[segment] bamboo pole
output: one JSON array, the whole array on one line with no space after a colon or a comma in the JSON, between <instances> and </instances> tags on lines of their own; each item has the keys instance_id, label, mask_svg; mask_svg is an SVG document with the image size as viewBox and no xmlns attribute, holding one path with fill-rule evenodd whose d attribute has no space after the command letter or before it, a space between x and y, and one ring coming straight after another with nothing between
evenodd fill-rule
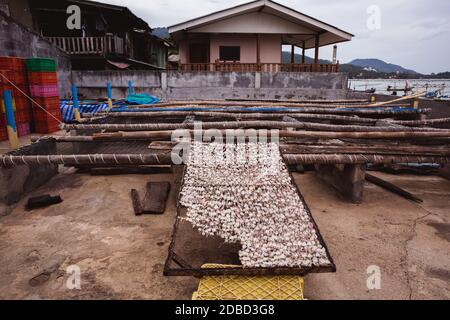
<instances>
[{"instance_id":1,"label":"bamboo pole","mask_svg":"<svg viewBox=\"0 0 450 320\"><path fill-rule=\"evenodd\" d=\"M334 155L312 154L290 155L288 154L283 156L284 159L287 165L304 164L365 164L369 163L378 164L412 163L436 163L445 164L450 163L450 157L408 156L397 156L375 155L354 155L344 154Z\"/></svg>"},{"instance_id":2,"label":"bamboo pole","mask_svg":"<svg viewBox=\"0 0 450 320\"><path fill-rule=\"evenodd\" d=\"M381 102L367 105L367 107L375 107L384 106L388 104L391 104L406 100L415 99L413 98L418 98L426 94L426 91L411 95L402 97L400 98L388 101Z\"/></svg>"},{"instance_id":3,"label":"bamboo pole","mask_svg":"<svg viewBox=\"0 0 450 320\"><path fill-rule=\"evenodd\" d=\"M385 106L389 105L391 107L406 107L411 105L409 104L400 104L392 102L393 100L384 102L383 101L383 105L369 104L327 104L305 103L301 104L295 103L247 103L225 102L227 101L217 102L203 103L175 104L167 103L147 105L131 105L127 107L130 109L157 108L171 108L183 106L186 107L197 107L201 108L214 107L238 107L242 108L261 107L279 107L302 108L312 107L321 109L344 108L356 108L354 109L364 108Z\"/></svg>"},{"instance_id":4,"label":"bamboo pole","mask_svg":"<svg viewBox=\"0 0 450 320\"><path fill-rule=\"evenodd\" d=\"M293 143L280 143L280 148L283 153L290 154L317 153L332 153L337 154L341 153L354 154L378 154L401 155L436 155L445 156L450 155L450 145L431 147L416 145L393 145L389 144L379 145L367 145L363 144L353 145L345 145L310 143L295 144ZM31 137L31 141L35 142L41 139L54 139L56 143L73 142L88 143L101 141L103 137L97 136L94 140L94 136L46 136L42 137ZM175 142L157 142L160 144L166 145L157 149L163 150L170 150L179 143L174 141ZM105 140L118 142L125 141L121 136L121 134L109 134ZM110 138L115 136L115 140ZM151 147L150 145L150 149L156 149Z\"/></svg>"},{"instance_id":5,"label":"bamboo pole","mask_svg":"<svg viewBox=\"0 0 450 320\"><path fill-rule=\"evenodd\" d=\"M400 125L413 127L420 126L431 126L439 124L443 124L450 123L450 117L446 117L448 118L431 119L427 120L410 120L412 121L404 120L390 120L392 123Z\"/></svg>"},{"instance_id":6,"label":"bamboo pole","mask_svg":"<svg viewBox=\"0 0 450 320\"><path fill-rule=\"evenodd\" d=\"M415 132L331 132L309 131L295 131L281 130L276 133L279 137L302 138L335 139L341 139L345 138L352 139L419 139L442 138L450 138L450 131ZM138 131L106 133L98 133L94 134L94 140L122 139L125 140L148 139L170 139L175 131L167 130L165 131ZM201 136L205 133L205 130L186 130L187 133ZM269 133L265 130L252 130L252 132L260 135ZM245 134L245 130L238 130L233 132L228 131L229 134ZM223 135L227 134L227 130L218 130L214 131Z\"/></svg>"},{"instance_id":7,"label":"bamboo pole","mask_svg":"<svg viewBox=\"0 0 450 320\"><path fill-rule=\"evenodd\" d=\"M0 156L0 167L9 168L22 165L30 166L31 165L46 165L50 164L75 166L80 165L172 165L171 154L87 154L85 155L39 155L17 156L8 155Z\"/></svg>"},{"instance_id":8,"label":"bamboo pole","mask_svg":"<svg viewBox=\"0 0 450 320\"><path fill-rule=\"evenodd\" d=\"M363 118L352 116L346 116L322 114L281 114L247 113L237 113L215 112L197 112L188 111L184 112L177 112L173 113L163 112L116 112L108 113L107 116L113 118L122 118L137 117L141 118L143 117L152 118L165 117L165 118L174 116L179 117L193 116L211 118L233 118L237 120L250 119L278 119L284 116L289 116L296 119L301 119L308 120L308 119L332 121L339 121L357 123L375 124L378 120L369 118ZM98 117L93 119L99 119Z\"/></svg>"},{"instance_id":9,"label":"bamboo pole","mask_svg":"<svg viewBox=\"0 0 450 320\"><path fill-rule=\"evenodd\" d=\"M303 114L307 113L312 114L348 115L360 115L383 116L395 116L408 115L425 114L432 110L428 108L396 110L388 109L391 108L387 106L381 110L361 109L347 110L349 109L327 108L304 108L300 109L282 108L258 108L258 110L249 109L217 108L195 108L198 110L168 110L166 111L154 110L149 109L141 112L148 112L158 114L164 114L168 116L177 115L178 113L191 112L213 112L250 114L259 113L296 114ZM116 112L110 112L112 113L100 112L96 115L108 115ZM90 114L82 114L85 116L94 116ZM130 113L139 112L137 111L127 111ZM192 109L192 107L187 106L186 109Z\"/></svg>"},{"instance_id":10,"label":"bamboo pole","mask_svg":"<svg viewBox=\"0 0 450 320\"><path fill-rule=\"evenodd\" d=\"M305 154L309 153L316 154L328 153L339 154L369 154L392 155L418 155L422 156L427 155L450 156L450 146L440 147L407 146L376 145L371 146L367 145L355 145L351 146L345 145L338 146L334 145L306 145L284 144L280 144L280 150L286 154Z\"/></svg>"},{"instance_id":11,"label":"bamboo pole","mask_svg":"<svg viewBox=\"0 0 450 320\"><path fill-rule=\"evenodd\" d=\"M172 165L171 155L137 154L86 154L84 155L43 155L13 156L9 155L0 156L0 167L10 168L18 166L45 165L49 164L74 166L81 165L105 165L112 166L135 165ZM365 155L333 154L329 155L319 154L300 154L296 155L286 154L283 157L287 165L304 164L364 164L368 163L381 164L410 163L435 163L446 164L450 163L450 157L398 156L372 155Z\"/></svg>"},{"instance_id":12,"label":"bamboo pole","mask_svg":"<svg viewBox=\"0 0 450 320\"><path fill-rule=\"evenodd\" d=\"M92 130L121 131L158 131L184 129L195 129L199 124L203 130L212 129L282 129L291 128L307 130L347 132L414 132L418 131L425 132L444 132L450 135L450 130L437 129L433 128L418 128L387 126L383 127L344 125L332 125L316 123L302 122L266 121L227 121L223 122L173 123L157 123L135 124L67 124L63 125L63 129L68 130Z\"/></svg>"}]
</instances>

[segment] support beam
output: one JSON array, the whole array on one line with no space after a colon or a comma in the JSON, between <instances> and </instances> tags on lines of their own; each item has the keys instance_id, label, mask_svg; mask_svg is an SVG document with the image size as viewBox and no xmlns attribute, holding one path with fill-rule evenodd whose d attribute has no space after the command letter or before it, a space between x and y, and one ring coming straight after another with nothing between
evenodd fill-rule
<instances>
[{"instance_id":1,"label":"support beam","mask_svg":"<svg viewBox=\"0 0 450 320\"><path fill-rule=\"evenodd\" d=\"M302 64L305 64L305 58L306 52L305 45L305 41L303 41L302 46Z\"/></svg>"},{"instance_id":2,"label":"support beam","mask_svg":"<svg viewBox=\"0 0 450 320\"><path fill-rule=\"evenodd\" d=\"M291 64L294 64L295 62L295 45L291 45Z\"/></svg>"},{"instance_id":3,"label":"support beam","mask_svg":"<svg viewBox=\"0 0 450 320\"><path fill-rule=\"evenodd\" d=\"M366 168L365 164L358 164L354 165L315 165L316 172L319 178L331 186L342 196L346 199L354 203L361 203L363 199L363 193L365 181Z\"/></svg>"},{"instance_id":4,"label":"support beam","mask_svg":"<svg viewBox=\"0 0 450 320\"><path fill-rule=\"evenodd\" d=\"M319 60L319 50L320 40L320 36L318 33L315 38L315 50L314 63L317 64L318 64Z\"/></svg>"},{"instance_id":5,"label":"support beam","mask_svg":"<svg viewBox=\"0 0 450 320\"><path fill-rule=\"evenodd\" d=\"M257 70L260 71L261 71L260 66L261 68L261 63L260 40L260 34L256 34L257 49L256 58L257 63L258 67Z\"/></svg>"}]
</instances>

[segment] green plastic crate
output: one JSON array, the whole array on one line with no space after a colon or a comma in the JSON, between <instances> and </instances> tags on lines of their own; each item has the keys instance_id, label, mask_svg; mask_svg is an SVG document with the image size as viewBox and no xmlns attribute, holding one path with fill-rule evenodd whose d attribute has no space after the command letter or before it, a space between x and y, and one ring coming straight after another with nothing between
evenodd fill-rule
<instances>
[{"instance_id":1,"label":"green plastic crate","mask_svg":"<svg viewBox=\"0 0 450 320\"><path fill-rule=\"evenodd\" d=\"M44 58L32 58L26 60L26 67L28 71L35 72L55 72L56 70L56 63L54 59Z\"/></svg>"}]
</instances>

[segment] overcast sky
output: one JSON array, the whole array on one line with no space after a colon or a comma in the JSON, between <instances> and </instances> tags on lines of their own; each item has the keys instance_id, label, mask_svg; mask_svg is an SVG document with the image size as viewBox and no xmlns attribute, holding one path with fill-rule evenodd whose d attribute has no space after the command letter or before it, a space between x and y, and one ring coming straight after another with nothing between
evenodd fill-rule
<instances>
[{"instance_id":1,"label":"overcast sky","mask_svg":"<svg viewBox=\"0 0 450 320\"><path fill-rule=\"evenodd\" d=\"M330 0L277 0L280 3L354 34L355 38L350 42L339 44L338 58L342 64L356 58L376 58L424 73L450 71L450 0L444 0ZM100 1L129 7L135 14L147 21L151 27L168 26L193 18L236 5L248 2L247 0L98 0ZM380 29L369 29L366 24L370 16L367 12L368 8L373 5L380 7ZM326 47L321 50L320 57L324 59L331 59L332 48ZM309 55L314 55L310 50Z\"/></svg>"}]
</instances>

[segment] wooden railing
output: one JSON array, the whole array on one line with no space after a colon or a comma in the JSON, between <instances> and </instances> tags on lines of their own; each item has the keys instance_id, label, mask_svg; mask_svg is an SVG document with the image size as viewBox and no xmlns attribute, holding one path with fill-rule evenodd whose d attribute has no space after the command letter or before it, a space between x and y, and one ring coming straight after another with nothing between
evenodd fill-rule
<instances>
[{"instance_id":1,"label":"wooden railing","mask_svg":"<svg viewBox=\"0 0 450 320\"><path fill-rule=\"evenodd\" d=\"M73 55L98 54L102 54L112 53L122 55L124 55L126 52L123 39L119 37L115 36L105 36L103 37L46 37L46 39L54 44L67 53Z\"/></svg>"},{"instance_id":2,"label":"wooden railing","mask_svg":"<svg viewBox=\"0 0 450 320\"><path fill-rule=\"evenodd\" d=\"M270 63L251 63L219 62L217 63L202 63L180 64L178 70L188 72L261 72L326 72L330 73L339 72L339 64L292 64Z\"/></svg>"}]
</instances>

